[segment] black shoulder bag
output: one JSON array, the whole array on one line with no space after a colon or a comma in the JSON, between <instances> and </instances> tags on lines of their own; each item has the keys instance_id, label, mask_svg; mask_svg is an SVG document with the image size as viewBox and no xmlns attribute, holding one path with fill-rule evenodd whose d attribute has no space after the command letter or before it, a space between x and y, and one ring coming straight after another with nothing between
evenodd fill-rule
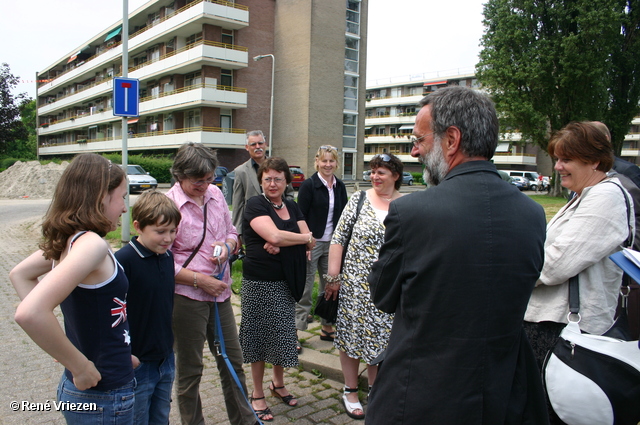
<instances>
[{"instance_id":1,"label":"black shoulder bag","mask_svg":"<svg viewBox=\"0 0 640 425\"><path fill-rule=\"evenodd\" d=\"M338 302L339 296L334 300L326 300L324 291L318 295L315 309L314 310L314 314L324 319L330 323L335 323L337 318ZM343 250L341 262L341 272L344 265L344 261L346 256L347 250L351 237L353 229L352 225L349 230L345 245ZM366 195L364 191L361 191L357 206L355 217L356 222L360 212Z\"/></svg>"}]
</instances>

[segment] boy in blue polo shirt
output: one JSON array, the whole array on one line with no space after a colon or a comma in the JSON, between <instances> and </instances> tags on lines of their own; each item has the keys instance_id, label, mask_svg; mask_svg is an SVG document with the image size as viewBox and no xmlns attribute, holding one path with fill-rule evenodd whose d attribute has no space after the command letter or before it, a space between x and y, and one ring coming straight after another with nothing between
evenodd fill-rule
<instances>
[{"instance_id":1,"label":"boy in blue polo shirt","mask_svg":"<svg viewBox=\"0 0 640 425\"><path fill-rule=\"evenodd\" d=\"M130 329L132 354L138 357L141 363L134 371L137 383L135 391L134 420L135 424L168 424L169 419L172 385L175 374L173 347L172 316L175 281L173 255L168 249L175 239L177 227L182 217L173 201L160 192L152 190L141 194L132 209L133 226L137 233L128 244L118 251L115 256L124 269L130 283L127 299L128 303L127 307Z\"/></svg>"}]
</instances>

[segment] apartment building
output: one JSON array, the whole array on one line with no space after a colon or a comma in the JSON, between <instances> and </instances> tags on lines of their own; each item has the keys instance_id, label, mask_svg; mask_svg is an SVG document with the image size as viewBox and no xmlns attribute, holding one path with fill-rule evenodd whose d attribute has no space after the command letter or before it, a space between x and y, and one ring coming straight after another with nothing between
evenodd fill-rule
<instances>
[{"instance_id":1,"label":"apartment building","mask_svg":"<svg viewBox=\"0 0 640 425\"><path fill-rule=\"evenodd\" d=\"M382 84L372 84L367 87L364 154L365 163L375 155L381 153L391 153L399 157L403 162L407 171L421 171L421 166L416 158L410 156L412 146L410 139L419 108L418 103L424 96L440 88L453 85L481 89L473 72L453 75L434 75L415 78L402 82L386 82ZM493 159L498 168L511 169L537 170L539 161L545 163L544 158L540 158L539 149L529 143L524 143L518 133L505 133L500 135L500 140ZM549 161L547 168L551 166Z\"/></svg>"},{"instance_id":2,"label":"apartment building","mask_svg":"<svg viewBox=\"0 0 640 425\"><path fill-rule=\"evenodd\" d=\"M172 153L186 141L199 142L217 150L221 164L232 168L249 158L244 148L246 131L260 129L267 135L273 134L272 155L282 156L308 173L313 172L311 157L320 145L331 143L338 147L351 165L363 148L365 91L363 74L366 49L366 20L367 0L152 0L129 14L129 46L128 77L140 79L140 116L129 119L124 129L120 117L113 116L112 103L113 77L122 75L122 22L117 22L84 42L38 74L37 100L38 110L38 153L40 157L69 156L83 152L117 152L122 150L122 134L127 131L129 153ZM355 175L355 169L345 167L348 176ZM273 117L270 105L272 90L274 98ZM256 61L251 59L260 55L272 55Z\"/></svg>"},{"instance_id":3,"label":"apartment building","mask_svg":"<svg viewBox=\"0 0 640 425\"><path fill-rule=\"evenodd\" d=\"M442 87L455 85L481 89L474 72L453 74L425 75L401 81L370 82L367 86L364 153L364 161L368 162L376 153L392 153L400 158L408 171L420 171L421 167L416 158L411 157L411 144L409 139L412 134L415 118L419 109L418 102L424 96ZM493 161L499 169L525 170L537 171L545 175L551 175L553 165L548 155L532 144L522 140L520 133L500 133L500 140ZM621 154L624 159L637 163L640 156L640 116L633 120L629 133L626 137Z\"/></svg>"}]
</instances>

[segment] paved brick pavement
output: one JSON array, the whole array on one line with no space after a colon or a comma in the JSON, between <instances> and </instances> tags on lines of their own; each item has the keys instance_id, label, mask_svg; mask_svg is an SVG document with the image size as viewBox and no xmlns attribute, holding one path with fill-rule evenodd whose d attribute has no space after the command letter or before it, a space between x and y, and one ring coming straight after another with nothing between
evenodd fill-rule
<instances>
[{"instance_id":1,"label":"paved brick pavement","mask_svg":"<svg viewBox=\"0 0 640 425\"><path fill-rule=\"evenodd\" d=\"M8 278L8 274L12 267L36 249L38 234L37 220L46 210L47 202L35 200L0 200L0 292L0 338L2 345L0 352L0 424L64 424L63 418L58 411L12 411L11 402L47 403L55 400L57 384L64 368L36 346L12 318L19 301ZM301 425L314 424L362 424L362 421L353 420L346 415L341 400L342 381L338 356L331 343L319 340L320 324L314 321L301 339L304 348L300 358L301 367L289 369L285 375L285 382L290 392L298 397L299 404L295 407L286 406L276 398L268 396L267 401L275 416L274 424L296 423ZM210 352L205 351L205 369L201 386L206 424L228 424L214 360ZM171 423L179 424L179 417L174 404L171 415ZM239 321L239 299L234 299ZM266 391L269 380L268 370L264 386ZM366 401L366 394L361 393L361 400ZM245 369L249 378L250 374L248 364Z\"/></svg>"}]
</instances>

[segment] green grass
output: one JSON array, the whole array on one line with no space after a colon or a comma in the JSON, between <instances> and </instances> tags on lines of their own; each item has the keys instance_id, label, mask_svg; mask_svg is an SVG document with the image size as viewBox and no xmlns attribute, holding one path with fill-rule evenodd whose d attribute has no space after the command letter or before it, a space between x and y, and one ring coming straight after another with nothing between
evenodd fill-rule
<instances>
[{"instance_id":1,"label":"green grass","mask_svg":"<svg viewBox=\"0 0 640 425\"><path fill-rule=\"evenodd\" d=\"M547 222L567 203L567 199L563 197L551 197L547 195L531 195L530 198L540 204L544 208L546 216Z\"/></svg>"},{"instance_id":2,"label":"green grass","mask_svg":"<svg viewBox=\"0 0 640 425\"><path fill-rule=\"evenodd\" d=\"M566 204L567 199L563 197L551 197L547 195L532 195L529 197L541 205L545 211L547 222ZM242 276L242 261L237 261L233 263L231 272L232 282L232 289L234 293L239 294L240 292ZM119 225L118 229L107 234L106 238L114 249L121 248L121 228ZM314 285L312 297L313 304L311 311L313 312L316 304L318 293L318 285ZM131 221L130 229L131 237L136 234ZM319 317L315 316L315 320L320 321Z\"/></svg>"}]
</instances>

